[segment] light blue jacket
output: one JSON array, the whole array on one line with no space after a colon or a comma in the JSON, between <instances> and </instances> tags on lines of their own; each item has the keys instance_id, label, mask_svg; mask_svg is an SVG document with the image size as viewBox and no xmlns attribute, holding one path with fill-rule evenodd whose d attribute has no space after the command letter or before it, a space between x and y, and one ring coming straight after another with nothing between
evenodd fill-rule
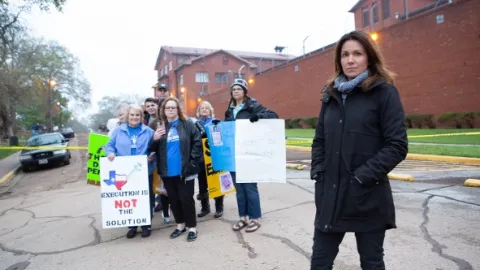
<instances>
[{"instance_id":1,"label":"light blue jacket","mask_svg":"<svg viewBox=\"0 0 480 270\"><path fill-rule=\"evenodd\" d=\"M129 131L126 122L117 127L111 136L109 141L106 146L105 151L107 156L112 153L118 156L131 156L131 143ZM137 142L136 155L149 155L148 147L153 139L154 130L147 126L142 123L141 126L141 130L137 138ZM156 167L156 163L154 159L152 162L148 162L148 168L149 174L152 174Z\"/></svg>"}]
</instances>

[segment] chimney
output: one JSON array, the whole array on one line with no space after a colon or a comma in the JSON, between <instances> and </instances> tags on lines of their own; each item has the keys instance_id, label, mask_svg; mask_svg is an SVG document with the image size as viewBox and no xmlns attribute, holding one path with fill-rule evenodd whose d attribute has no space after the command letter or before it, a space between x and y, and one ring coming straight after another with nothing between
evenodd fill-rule
<instances>
[{"instance_id":1,"label":"chimney","mask_svg":"<svg viewBox=\"0 0 480 270\"><path fill-rule=\"evenodd\" d=\"M277 55L278 54L282 54L282 51L286 48L282 46L276 46L274 49Z\"/></svg>"}]
</instances>

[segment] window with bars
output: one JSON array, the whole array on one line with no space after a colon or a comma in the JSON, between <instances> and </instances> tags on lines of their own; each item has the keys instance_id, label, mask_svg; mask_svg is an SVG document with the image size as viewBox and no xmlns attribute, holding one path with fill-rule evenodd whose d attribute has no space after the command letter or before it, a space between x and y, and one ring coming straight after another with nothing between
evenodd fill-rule
<instances>
[{"instance_id":1,"label":"window with bars","mask_svg":"<svg viewBox=\"0 0 480 270\"><path fill-rule=\"evenodd\" d=\"M215 82L218 83L228 83L228 73L222 72L218 72L216 73L215 74Z\"/></svg>"},{"instance_id":2,"label":"window with bars","mask_svg":"<svg viewBox=\"0 0 480 270\"><path fill-rule=\"evenodd\" d=\"M384 20L389 18L390 16L390 0L382 0L382 17Z\"/></svg>"},{"instance_id":3,"label":"window with bars","mask_svg":"<svg viewBox=\"0 0 480 270\"><path fill-rule=\"evenodd\" d=\"M372 16L373 22L374 24L379 22L378 10L378 6L377 3L373 3L375 4L372 4Z\"/></svg>"},{"instance_id":4,"label":"window with bars","mask_svg":"<svg viewBox=\"0 0 480 270\"><path fill-rule=\"evenodd\" d=\"M195 75L195 81L198 83L208 83L209 81L209 76L208 72L197 72Z\"/></svg>"},{"instance_id":5,"label":"window with bars","mask_svg":"<svg viewBox=\"0 0 480 270\"><path fill-rule=\"evenodd\" d=\"M363 26L364 27L366 27L370 25L370 13L368 8L363 8L362 10Z\"/></svg>"}]
</instances>

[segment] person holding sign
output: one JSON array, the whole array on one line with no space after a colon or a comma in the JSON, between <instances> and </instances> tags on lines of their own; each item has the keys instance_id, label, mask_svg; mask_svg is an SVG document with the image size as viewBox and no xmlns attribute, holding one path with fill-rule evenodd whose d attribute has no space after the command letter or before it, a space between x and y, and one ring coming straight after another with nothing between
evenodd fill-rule
<instances>
[{"instance_id":1,"label":"person holding sign","mask_svg":"<svg viewBox=\"0 0 480 270\"><path fill-rule=\"evenodd\" d=\"M366 32L354 31L344 35L337 44L334 58L336 75L326 86L323 91L322 103L312 147L311 179L315 181L315 196L316 212L311 269L331 269L346 232L354 232L362 269L385 269L383 247L386 230L396 228L394 203L388 175L407 155L408 147L406 128L404 122L404 112L399 93L393 83L393 74L386 69L383 58L377 45Z\"/></svg>"},{"instance_id":2,"label":"person holding sign","mask_svg":"<svg viewBox=\"0 0 480 270\"><path fill-rule=\"evenodd\" d=\"M197 216L201 218L205 216L210 213L209 193L208 189L209 189L207 181L207 172L205 168L205 162L202 154L201 162L199 164L200 170L198 178L199 188L199 193L197 199L201 201L201 208L200 212ZM199 105L197 109L197 114L198 120L195 124L199 130L200 134L202 138L207 138L205 129L205 125L210 123L214 120L214 110L211 104L207 101L202 101ZM223 202L224 196L221 196L214 198L216 211L214 217L219 219L223 214Z\"/></svg>"},{"instance_id":3,"label":"person holding sign","mask_svg":"<svg viewBox=\"0 0 480 270\"><path fill-rule=\"evenodd\" d=\"M195 202L193 197L194 195L194 179L198 176L199 170L199 163L202 153L202 148L200 134L192 121L187 120L176 98L170 97L163 102L161 109L161 118L166 124L164 129L160 128L155 131L154 140L149 150L156 152L157 164L157 169L160 176L163 180L167 191L172 210L177 226L173 233L169 236L172 239L176 238L187 232L186 226L189 230L187 237L187 241L194 241L197 239Z\"/></svg>"},{"instance_id":4,"label":"person holding sign","mask_svg":"<svg viewBox=\"0 0 480 270\"><path fill-rule=\"evenodd\" d=\"M278 115L274 112L264 107L253 98L248 96L248 85L246 81L242 79L235 79L231 87L231 97L228 108L225 113L225 121L234 121L238 119L249 119L252 123L256 122L260 119L277 119ZM235 184L238 208L240 219L232 228L234 231L238 231L246 227L246 232L255 232L260 226L260 220L262 216L261 209L259 192L258 191L257 183L235 183L236 176L235 172L231 172L231 175ZM217 143L214 129L214 132L212 132L213 144ZM221 139L217 139L219 144ZM221 136L216 137L221 138Z\"/></svg>"},{"instance_id":5,"label":"person holding sign","mask_svg":"<svg viewBox=\"0 0 480 270\"><path fill-rule=\"evenodd\" d=\"M143 124L143 111L141 107L137 105L130 105L127 111L126 123L119 126L113 133L107 145L105 150L108 160L113 161L116 155L117 156L149 155L148 147L151 143L154 132L151 128ZM153 177L149 176L149 179L143 179L143 181L149 181L150 209L151 217L153 216L154 200L154 193L152 189L152 185ZM142 226L142 237L149 237L151 234L151 225ZM137 231L137 227L128 227L127 238L132 238L136 236Z\"/></svg>"}]
</instances>

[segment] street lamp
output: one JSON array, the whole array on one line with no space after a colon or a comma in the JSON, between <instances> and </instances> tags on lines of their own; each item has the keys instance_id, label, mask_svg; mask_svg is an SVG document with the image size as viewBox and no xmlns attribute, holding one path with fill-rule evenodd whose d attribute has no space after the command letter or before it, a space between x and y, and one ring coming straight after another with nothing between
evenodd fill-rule
<instances>
[{"instance_id":1,"label":"street lamp","mask_svg":"<svg viewBox=\"0 0 480 270\"><path fill-rule=\"evenodd\" d=\"M48 131L51 132L52 132L53 128L53 124L52 109L53 106L52 101L53 89L56 84L56 83L52 78L48 83L49 87L48 98Z\"/></svg>"},{"instance_id":2,"label":"street lamp","mask_svg":"<svg viewBox=\"0 0 480 270\"><path fill-rule=\"evenodd\" d=\"M371 34L371 37L373 41L377 41L378 37L378 34L374 32L374 33Z\"/></svg>"}]
</instances>

